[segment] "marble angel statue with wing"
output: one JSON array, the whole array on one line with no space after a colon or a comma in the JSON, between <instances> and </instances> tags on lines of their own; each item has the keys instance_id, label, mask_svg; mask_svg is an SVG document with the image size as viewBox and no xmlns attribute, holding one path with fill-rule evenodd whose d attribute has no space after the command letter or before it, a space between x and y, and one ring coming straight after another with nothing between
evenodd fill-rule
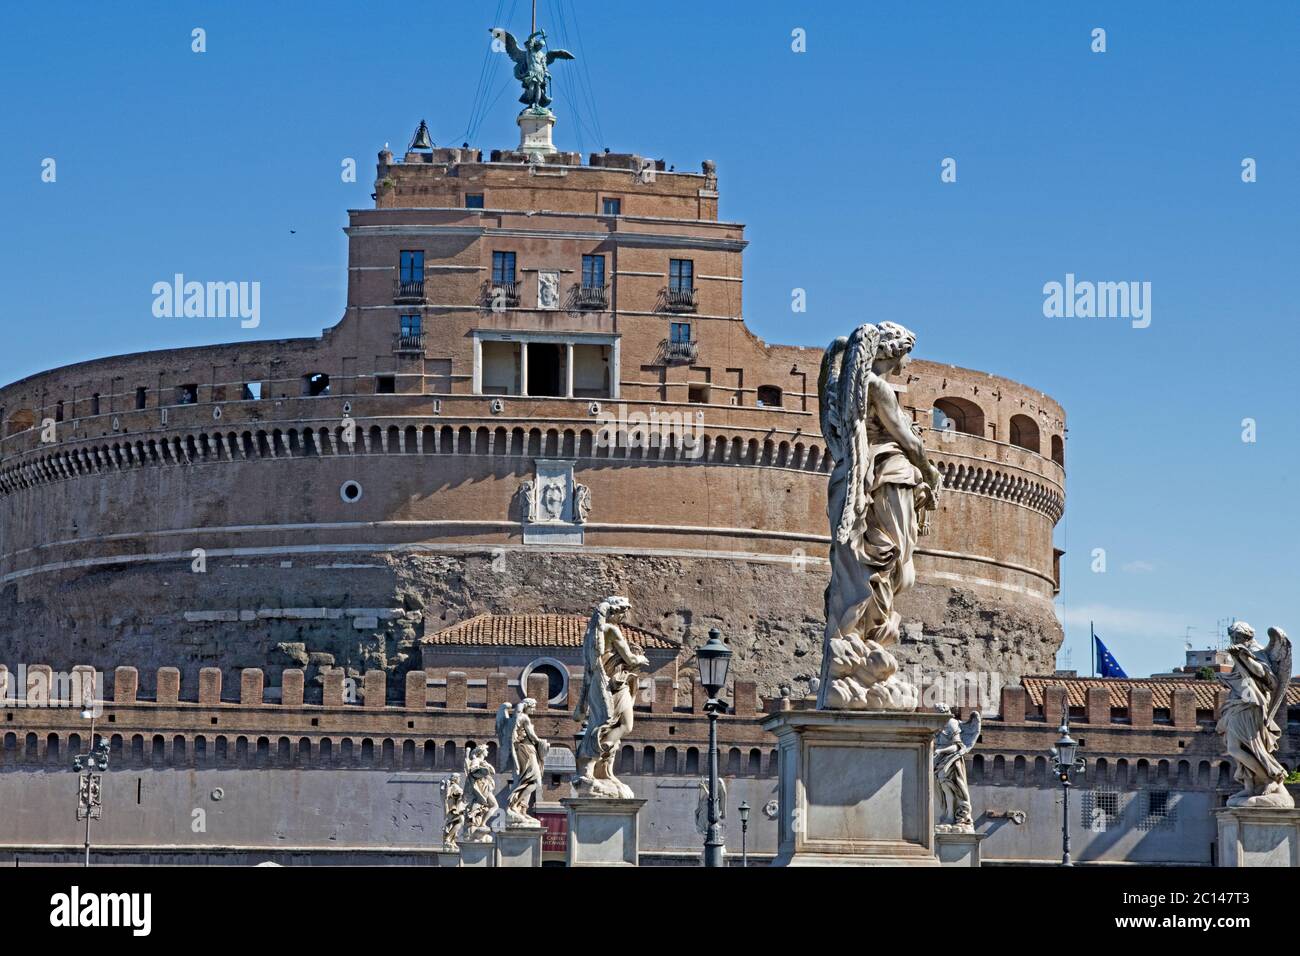
<instances>
[{"instance_id":1,"label":"marble angel statue with wing","mask_svg":"<svg viewBox=\"0 0 1300 956\"><path fill-rule=\"evenodd\" d=\"M635 696L640 672L650 664L642 649L629 641L620 627L631 609L627 597L611 596L598 603L590 618L584 639L584 670L581 696L573 714L574 720L583 722L583 735L576 752L576 773L571 782L576 795L631 799L634 791L614 775L614 762L622 741L633 728Z\"/></svg>"},{"instance_id":2,"label":"marble angel statue with wing","mask_svg":"<svg viewBox=\"0 0 1300 956\"><path fill-rule=\"evenodd\" d=\"M1269 628L1270 643L1265 647L1256 642L1254 629L1248 624L1240 621L1230 625L1228 652L1232 659L1232 672L1216 676L1228 687L1229 695L1220 710L1217 730L1223 736L1226 753L1236 764L1235 777L1243 789L1228 799L1228 807L1261 807L1292 808L1295 804L1284 783L1288 771L1275 757L1286 720L1286 699L1292 675L1292 647L1289 638L1280 628Z\"/></svg>"},{"instance_id":3,"label":"marble angel statue with wing","mask_svg":"<svg viewBox=\"0 0 1300 956\"><path fill-rule=\"evenodd\" d=\"M897 674L897 662L889 649L900 640L901 616L894 606L896 597L915 583L913 557L918 537L926 525L926 513L936 509L943 476L926 457L924 445L885 378L904 369L916 335L899 324L861 325L849 337L836 339L824 353L819 380L822 433L834 463L828 486L831 579L825 594L826 621L818 699L818 709L916 710L918 691Z\"/></svg>"},{"instance_id":4,"label":"marble angel statue with wing","mask_svg":"<svg viewBox=\"0 0 1300 956\"><path fill-rule=\"evenodd\" d=\"M527 812L532 798L541 785L543 767L550 743L537 735L532 718L537 702L532 698L524 698L497 724L499 736L498 745L504 762L501 770L513 775L503 801L506 826L541 827L542 822Z\"/></svg>"},{"instance_id":5,"label":"marble angel statue with wing","mask_svg":"<svg viewBox=\"0 0 1300 956\"><path fill-rule=\"evenodd\" d=\"M966 723L951 715L945 727L936 735L934 743L934 772L940 800L938 830L953 832L974 832L974 826L971 800L966 774L964 758L972 750L981 730L982 720L978 711L972 711Z\"/></svg>"}]
</instances>

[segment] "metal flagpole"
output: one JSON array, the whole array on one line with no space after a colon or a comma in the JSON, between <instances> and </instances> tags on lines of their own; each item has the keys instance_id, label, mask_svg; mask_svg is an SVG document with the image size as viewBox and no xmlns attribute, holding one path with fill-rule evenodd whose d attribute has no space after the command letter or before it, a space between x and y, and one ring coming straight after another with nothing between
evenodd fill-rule
<instances>
[{"instance_id":1,"label":"metal flagpole","mask_svg":"<svg viewBox=\"0 0 1300 956\"><path fill-rule=\"evenodd\" d=\"M536 0L532 0L532 22L531 33L536 33L536 9L537 5Z\"/></svg>"}]
</instances>

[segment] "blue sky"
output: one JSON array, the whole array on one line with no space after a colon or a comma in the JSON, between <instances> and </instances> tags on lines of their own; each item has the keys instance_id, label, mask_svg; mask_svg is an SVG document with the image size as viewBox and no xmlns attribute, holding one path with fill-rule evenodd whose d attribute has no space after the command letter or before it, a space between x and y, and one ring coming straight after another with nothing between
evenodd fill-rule
<instances>
[{"instance_id":1,"label":"blue sky","mask_svg":"<svg viewBox=\"0 0 1300 956\"><path fill-rule=\"evenodd\" d=\"M745 317L767 341L820 345L862 321L899 320L919 331L918 356L997 372L1042 389L1066 406L1070 426L1067 512L1056 537L1067 552L1060 605L1075 668L1087 670L1089 619L1133 676L1179 664L1185 635L1204 646L1223 617L1295 627L1300 541L1292 479L1300 454L1293 390L1300 342L1296 269L1300 247L1299 5L1290 2L1008 3L754 2L541 0L541 25L583 59L557 67L557 139L564 148L634 150L692 170L705 157L718 162L723 217L748 223ZM503 57L487 60L487 96L476 96L493 21L526 32L528 3L172 2L7 4L0 13L0 203L7 220L0 242L4 381L70 361L133 350L317 333L340 318L345 295L345 209L368 206L376 151L387 141L400 151L423 117L440 145L462 143L479 102L475 147L511 146L517 108ZM154 319L150 287L175 273L262 282L262 327L242 331L234 321ZM1082 279L1152 283L1152 325L1136 330L1124 319L1044 318L1042 286L1071 272ZM791 289L807 289L808 314L790 313ZM341 182L340 163L355 157L359 182ZM957 182L939 182L944 157L957 160ZM207 30L207 53L191 52L192 28ZM1258 182L1240 181L1244 157L1257 160ZM40 181L45 157L57 160L57 182ZM1107 572L1091 571L1093 548L1106 549ZM1095 27L1106 29L1106 53L1090 51ZM806 30L807 53L791 51L793 29ZM1246 417L1257 421L1257 442L1240 440Z\"/></svg>"}]
</instances>

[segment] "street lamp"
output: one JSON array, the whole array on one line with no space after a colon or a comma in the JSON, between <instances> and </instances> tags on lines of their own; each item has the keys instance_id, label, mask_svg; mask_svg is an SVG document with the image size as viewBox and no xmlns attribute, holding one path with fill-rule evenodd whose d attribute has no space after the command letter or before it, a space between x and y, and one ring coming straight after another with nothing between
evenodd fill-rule
<instances>
[{"instance_id":1,"label":"street lamp","mask_svg":"<svg viewBox=\"0 0 1300 956\"><path fill-rule=\"evenodd\" d=\"M1077 757L1078 743L1069 734L1067 709L1059 729L1061 735L1051 753L1055 762L1054 769L1063 787L1062 852L1062 866L1072 866L1070 847L1069 822L1069 807L1070 773L1084 769L1084 760Z\"/></svg>"},{"instance_id":2,"label":"street lamp","mask_svg":"<svg viewBox=\"0 0 1300 956\"><path fill-rule=\"evenodd\" d=\"M95 702L88 699L83 706L81 717L91 720L91 724L88 753L74 755L71 768L80 775L79 780L77 819L85 821L84 852L84 867L90 867L90 824L92 819L99 819L102 815L102 775L109 768L109 749L107 743L95 736Z\"/></svg>"},{"instance_id":3,"label":"street lamp","mask_svg":"<svg viewBox=\"0 0 1300 956\"><path fill-rule=\"evenodd\" d=\"M747 832L749 816L751 809L747 802L742 802L738 808L739 815L742 829L742 867L747 867Z\"/></svg>"},{"instance_id":4,"label":"street lamp","mask_svg":"<svg viewBox=\"0 0 1300 956\"><path fill-rule=\"evenodd\" d=\"M709 867L720 867L724 865L724 849L720 821L720 791L716 721L728 706L718 697L725 686L732 650L722 641L720 632L716 627L710 629L708 642L697 650L697 661L701 682L709 697L704 706L709 720L709 773L708 826L704 852L704 866Z\"/></svg>"}]
</instances>

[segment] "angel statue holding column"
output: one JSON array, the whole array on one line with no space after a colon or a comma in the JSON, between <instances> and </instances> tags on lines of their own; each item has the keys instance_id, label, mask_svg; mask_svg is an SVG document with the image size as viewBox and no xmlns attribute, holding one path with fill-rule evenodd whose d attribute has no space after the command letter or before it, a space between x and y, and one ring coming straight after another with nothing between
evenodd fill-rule
<instances>
[{"instance_id":1,"label":"angel statue holding column","mask_svg":"<svg viewBox=\"0 0 1300 956\"><path fill-rule=\"evenodd\" d=\"M494 39L502 43L507 54L515 62L514 77L522 83L523 91L519 101L533 112L547 112L551 102L549 65L557 60L575 60L574 56L564 49L547 51L545 31L535 31L520 45L512 34L502 28L493 28L490 32Z\"/></svg>"},{"instance_id":2,"label":"angel statue holding column","mask_svg":"<svg viewBox=\"0 0 1300 956\"><path fill-rule=\"evenodd\" d=\"M859 326L849 337L836 339L824 353L819 379L822 433L834 463L828 486L831 579L825 594L826 622L818 697L818 709L916 710L918 691L896 673L898 664L889 649L899 641L902 615L895 609L896 596L915 584L914 553L919 534L926 533L927 513L936 509L943 476L927 458L923 443L885 378L904 369L916 335L902 326L889 321Z\"/></svg>"},{"instance_id":3,"label":"angel statue holding column","mask_svg":"<svg viewBox=\"0 0 1300 956\"><path fill-rule=\"evenodd\" d=\"M1246 622L1235 622L1228 629L1229 643L1228 652L1232 659L1232 672L1216 676L1228 687L1229 695L1220 710L1217 730L1223 737L1227 755L1236 763L1235 778L1244 788L1226 801L1229 807L1261 807L1292 808L1296 804L1284 784L1287 773L1275 756L1281 737L1281 729L1276 719L1281 711L1284 723L1286 700L1292 672L1292 647L1288 637L1280 628L1269 628L1270 643L1265 648L1256 642L1254 629Z\"/></svg>"}]
</instances>

